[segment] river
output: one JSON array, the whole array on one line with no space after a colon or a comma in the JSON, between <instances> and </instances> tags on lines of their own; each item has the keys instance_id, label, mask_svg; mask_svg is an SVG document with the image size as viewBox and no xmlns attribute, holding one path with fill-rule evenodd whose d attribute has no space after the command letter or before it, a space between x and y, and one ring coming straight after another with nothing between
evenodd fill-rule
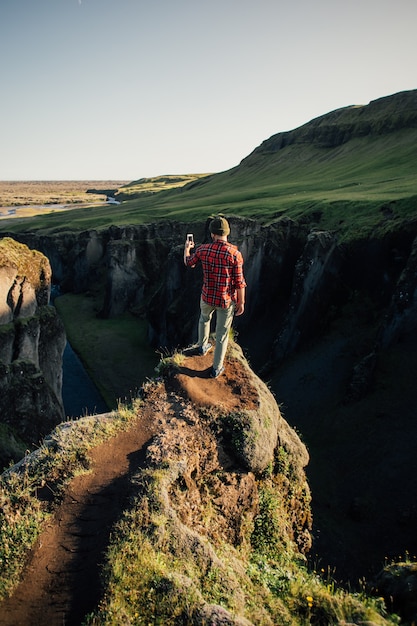
<instances>
[{"instance_id":1,"label":"river","mask_svg":"<svg viewBox=\"0 0 417 626\"><path fill-rule=\"evenodd\" d=\"M68 418L77 418L82 416L103 413L109 410L100 393L86 371L81 361L67 341L63 356L63 375L62 396L65 413Z\"/></svg>"},{"instance_id":2,"label":"river","mask_svg":"<svg viewBox=\"0 0 417 626\"><path fill-rule=\"evenodd\" d=\"M103 413L109 410L94 382L91 379L78 356L67 340L63 355L63 370L62 397L65 414L69 418L77 418L82 416ZM61 292L59 285L53 283L51 286L50 305L54 306L55 298L59 296Z\"/></svg>"}]
</instances>

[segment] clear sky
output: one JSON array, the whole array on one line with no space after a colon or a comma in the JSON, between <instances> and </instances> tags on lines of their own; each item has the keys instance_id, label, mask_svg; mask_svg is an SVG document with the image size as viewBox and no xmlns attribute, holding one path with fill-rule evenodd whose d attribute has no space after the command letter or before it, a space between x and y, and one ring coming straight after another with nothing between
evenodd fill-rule
<instances>
[{"instance_id":1,"label":"clear sky","mask_svg":"<svg viewBox=\"0 0 417 626\"><path fill-rule=\"evenodd\" d=\"M367 104L372 100L417 87L417 0L0 0L0 79L0 180L103 180L107 179L130 180L164 174L220 172L234 167L264 140L279 132L290 130L332 110L353 104Z\"/></svg>"}]
</instances>

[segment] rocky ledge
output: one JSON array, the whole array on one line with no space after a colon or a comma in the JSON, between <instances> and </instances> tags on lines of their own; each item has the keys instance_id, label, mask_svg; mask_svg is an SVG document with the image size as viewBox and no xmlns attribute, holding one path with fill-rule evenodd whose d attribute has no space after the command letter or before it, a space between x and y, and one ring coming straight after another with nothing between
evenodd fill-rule
<instances>
[{"instance_id":1,"label":"rocky ledge","mask_svg":"<svg viewBox=\"0 0 417 626\"><path fill-rule=\"evenodd\" d=\"M51 282L51 269L48 259L39 252L31 250L26 246L6 237L0 240L0 422L15 431L27 445L35 444L65 418L62 400L62 356L66 341L63 325L54 308L49 305Z\"/></svg>"},{"instance_id":2,"label":"rocky ledge","mask_svg":"<svg viewBox=\"0 0 417 626\"><path fill-rule=\"evenodd\" d=\"M142 534L152 558L141 565L143 581L153 575L147 568L156 567L160 559L171 563L163 589L163 603L183 606L192 595L196 607L187 607L194 624L216 623L247 625L252 623L245 590L250 584L242 554L254 548L254 524L259 523L261 510L268 518L268 539L274 550L284 550L300 559L311 547L310 493L304 471L309 458L305 446L283 418L273 396L267 387L252 371L238 346L233 343L229 348L224 376L217 379L208 378L212 355L180 359L178 363L167 361L161 380L151 381L143 386L143 415L152 421L156 434L147 447L143 467L133 478L134 505L135 533ZM224 607L203 601L205 579L215 574L224 591ZM101 611L111 610L112 599L110 590L101 603ZM268 498L273 498L275 504L271 517L266 513ZM270 623L269 609L257 607L257 611L264 611L264 623ZM201 579L189 575L191 571L200 572ZM124 549L119 535L118 549ZM263 540L259 529L259 542Z\"/></svg>"}]
</instances>

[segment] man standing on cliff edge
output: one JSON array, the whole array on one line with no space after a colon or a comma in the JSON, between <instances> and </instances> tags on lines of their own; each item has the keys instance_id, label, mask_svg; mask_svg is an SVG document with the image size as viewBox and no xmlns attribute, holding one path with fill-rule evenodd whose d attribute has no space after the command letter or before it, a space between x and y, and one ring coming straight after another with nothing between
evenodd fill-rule
<instances>
[{"instance_id":1,"label":"man standing on cliff edge","mask_svg":"<svg viewBox=\"0 0 417 626\"><path fill-rule=\"evenodd\" d=\"M203 272L203 283L200 304L200 315L198 327L198 354L205 355L212 347L209 341L211 318L216 310L216 342L211 377L216 378L224 372L224 361L227 349L230 329L234 315L238 316L243 314L245 305L245 291L246 285L243 273L243 258L237 246L231 244L226 240L230 232L229 222L222 216L213 219L209 226L212 242L198 246L194 253L190 252L194 245L193 241L186 240L184 250L184 262L187 267L194 267L201 261Z\"/></svg>"}]
</instances>

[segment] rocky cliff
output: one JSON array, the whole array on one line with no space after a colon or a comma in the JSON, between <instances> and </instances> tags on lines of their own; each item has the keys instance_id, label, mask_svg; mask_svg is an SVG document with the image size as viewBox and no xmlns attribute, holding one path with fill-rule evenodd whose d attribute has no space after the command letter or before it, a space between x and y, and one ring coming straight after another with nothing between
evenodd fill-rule
<instances>
[{"instance_id":1,"label":"rocky cliff","mask_svg":"<svg viewBox=\"0 0 417 626\"><path fill-rule=\"evenodd\" d=\"M314 229L284 217L267 226L261 226L257 221L229 216L231 227L230 240L238 245L244 256L248 295L245 316L236 321L245 345L258 344L256 360L275 365L313 337L325 331L331 321L337 319L354 294L362 294L371 300L381 325L381 341L385 346L403 331L416 328L413 277L414 241L417 235L417 220L405 222L381 237L339 244L336 234ZM182 246L187 226L180 223L163 222L149 225L110 228L102 231L87 231L80 234L57 234L49 236L30 234L15 235L24 243L48 257L53 271L53 281L61 286L62 290L78 292L101 289L103 294L103 304L100 315L106 317L116 316L128 310L148 317L150 339L155 346L172 347L186 345L195 339L201 274L199 270L187 271L182 262ZM210 240L206 221L192 225L197 243Z\"/></svg>"},{"instance_id":2,"label":"rocky cliff","mask_svg":"<svg viewBox=\"0 0 417 626\"><path fill-rule=\"evenodd\" d=\"M279 133L266 140L241 162L248 165L260 155L270 155L279 151L290 145L310 145L325 148L334 148L356 138L381 136L403 128L417 128L416 90L412 90L377 99L364 106L356 105L345 107L319 117L298 128L291 131Z\"/></svg>"},{"instance_id":3,"label":"rocky cliff","mask_svg":"<svg viewBox=\"0 0 417 626\"><path fill-rule=\"evenodd\" d=\"M233 626L306 624L398 624L398 617L387 614L386 605L412 622L415 617L415 569L411 563L398 563L381 571L373 591L379 599L341 591L326 571L323 576L307 567L305 557L311 546L310 492L304 471L309 459L306 447L284 419L269 388L253 373L236 342L230 341L225 376L212 380L208 375L210 357L175 355L160 362L160 377L146 382L129 418L116 413L84 418L58 426L45 440L43 446L2 475L3 501L8 504L7 486L22 473L33 477L32 488L37 495L37 484L58 483L72 472L79 474L60 495L59 508L38 541L18 588L8 579L7 590L16 592L9 598L0 597L4 625L39 621L80 623L87 613L91 624L135 623L139 615L147 623L223 624ZM83 476L73 464L76 460L91 470ZM8 528L6 542L14 542L15 524ZM5 506L6 515L17 515L16 506ZM97 559L105 558L99 582ZM96 448L101 433L107 440ZM9 558L6 567L13 569L13 558Z\"/></svg>"},{"instance_id":4,"label":"rocky cliff","mask_svg":"<svg viewBox=\"0 0 417 626\"><path fill-rule=\"evenodd\" d=\"M25 246L9 238L2 238L0 242L0 421L12 427L28 445L35 444L63 419L64 413L61 395L62 385L62 356L66 341L64 328L53 307L49 306L52 273L49 261L44 255Z\"/></svg>"},{"instance_id":5,"label":"rocky cliff","mask_svg":"<svg viewBox=\"0 0 417 626\"><path fill-rule=\"evenodd\" d=\"M254 365L267 371L277 366L288 356L313 338L326 332L330 324L345 314L344 310L354 297L362 307L364 299L370 301L380 328L374 337L376 350L416 327L414 272L416 222L409 222L383 236L370 241L357 240L348 244L339 244L336 235L282 218L268 226L261 226L254 220L229 217L232 232L229 238L241 248L245 261L245 274L248 286L246 315L235 322L242 342L250 352ZM103 295L100 316L109 317L120 315L127 310L147 318L149 325L149 339L154 346L168 348L187 345L195 340L201 274L199 269L187 271L182 262L182 247L186 226L179 223L162 222L143 226L115 227L101 231L87 231L83 233L43 236L28 234L19 235L19 239L33 249L42 251L49 259L53 272L53 280L65 291L81 292L101 289ZM203 242L209 239L206 222L193 225L196 242Z\"/></svg>"},{"instance_id":6,"label":"rocky cliff","mask_svg":"<svg viewBox=\"0 0 417 626\"><path fill-rule=\"evenodd\" d=\"M273 553L277 560L288 558L303 561L311 546L310 492L304 469L308 462L308 453L303 443L283 418L271 392L252 371L237 344L231 342L227 358L227 376L215 381L207 375L210 356L190 357L164 368L164 382L152 382L144 385L142 397L147 411L158 418L156 435L147 447L145 461L146 469L135 476L135 504L132 513L137 534L145 539L147 547L135 565L142 574L143 585L137 594L141 615L151 616L153 608L142 603L147 594L147 581L158 579L155 591L161 606L161 621L171 621L173 610L192 624L218 623L239 625L283 623L282 613L289 610L283 606L272 608L268 601L253 602L256 584L248 595L253 581L248 571L249 554L269 554L268 565L273 568ZM111 611L115 597L112 591L112 570L107 593L100 607L101 615ZM154 565L169 554L169 564L161 578ZM216 595L217 585L221 586L221 603ZM124 551L124 536L117 550Z\"/></svg>"},{"instance_id":7,"label":"rocky cliff","mask_svg":"<svg viewBox=\"0 0 417 626\"><path fill-rule=\"evenodd\" d=\"M415 462L407 434L415 431L411 408L415 403L414 385L406 383L413 360L413 339L417 325L415 294L417 221L412 219L393 224L389 211L381 205L380 215L381 233L340 242L335 234L314 228L308 223L281 218L266 226L254 220L230 217L231 239L243 252L248 289L246 314L234 322L239 339L255 371L268 381L284 407L290 423L300 429L315 452L309 471L315 497L315 517L318 525L328 525L329 515L333 520L333 529L316 537L316 548L331 563L336 560L341 575L353 581L383 561L384 556L414 549L414 510L409 502L408 476L414 476ZM189 226L178 223L163 223L89 231L79 234L19 235L19 239L49 257L55 281L65 290L103 290L101 315L112 316L127 309L148 319L149 338L155 347L184 347L195 340L201 279L200 269L186 270L182 260L183 240ZM192 224L197 244L209 239L206 222ZM327 432L341 438L343 449L336 447ZM339 530L343 528L350 540L340 545ZM366 528L372 540L362 543ZM371 472L368 447L373 446ZM333 490L324 487L334 482Z\"/></svg>"},{"instance_id":8,"label":"rocky cliff","mask_svg":"<svg viewBox=\"0 0 417 626\"><path fill-rule=\"evenodd\" d=\"M94 494L101 496L92 508L111 507L104 495L110 481L108 468L94 467L95 490L85 485L86 493L77 493L76 481L69 486L69 498L64 498L54 523L60 527L74 510L73 502L84 501L77 514L88 522L88 555L80 543L80 521L72 518L65 535L52 552L53 539L39 541L42 549L34 550L30 566L16 595L2 605L5 625L47 616L53 622L80 623L84 614L79 606L96 616L90 623L115 623L135 621L135 613L148 624L156 614L158 623L218 624L241 625L286 623L291 611L292 591L284 600L276 580L293 580L311 545L310 493L305 473L308 456L305 446L284 419L270 390L252 371L237 344L231 340L227 358L227 375L218 380L208 377L208 357L183 356L181 360L164 359L161 376L142 385L140 401L135 404L136 413L127 432L101 446L100 463L107 458L125 465L123 470L115 466L113 490L125 489L124 497L112 496L112 506L119 506L111 532L105 532L105 515L90 512L89 507ZM60 425L43 443L52 458L58 456L67 476L72 461L63 459L67 450L72 458L74 442L81 460L87 442L119 416L107 414ZM113 560L119 553L127 564L126 573L134 578L134 600L118 605L118 583L113 584ZM41 471L46 455L40 449L3 474L3 486L19 472L41 477L47 485L51 479ZM98 565L90 556L96 541L103 541L103 537L109 538L109 544L99 544L107 553L100 594L94 594ZM82 577L86 568L89 574L87 589L78 589L70 572ZM33 594L33 573L39 571L40 584L55 592L46 594L41 587ZM55 563L44 577L45 550L48 563ZM77 569L77 556L82 562L82 574ZM265 581L264 570L269 573L270 589ZM123 448L121 455L112 451L114 447ZM301 592L300 602L303 609L306 601ZM124 470L127 483L120 484ZM52 479L57 482L56 467ZM130 541L125 534L133 533Z\"/></svg>"}]
</instances>

